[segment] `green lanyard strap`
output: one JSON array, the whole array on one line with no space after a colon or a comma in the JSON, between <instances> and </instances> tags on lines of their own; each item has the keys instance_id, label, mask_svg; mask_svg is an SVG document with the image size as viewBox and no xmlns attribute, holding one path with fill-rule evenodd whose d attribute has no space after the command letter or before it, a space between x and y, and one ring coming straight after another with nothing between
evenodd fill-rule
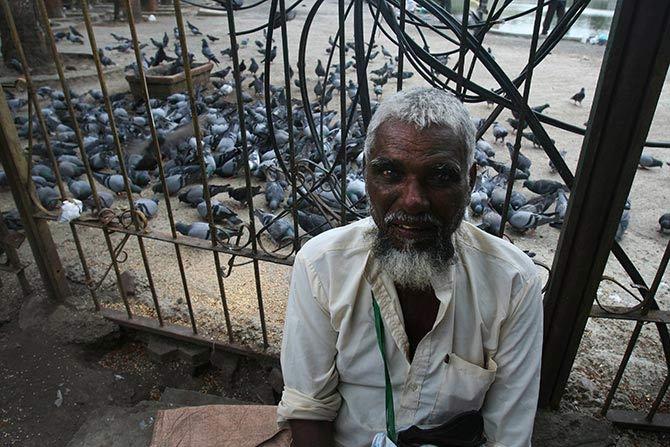
<instances>
[{"instance_id":1,"label":"green lanyard strap","mask_svg":"<svg viewBox=\"0 0 670 447\"><path fill-rule=\"evenodd\" d=\"M375 329L379 348L383 361L385 377L385 398L386 416L387 436L395 443L397 439L395 421L394 403L393 398L393 393L387 361L385 353L385 340L384 327L379 306L375 298L373 292L372 297L372 301L374 316Z\"/></svg>"}]
</instances>

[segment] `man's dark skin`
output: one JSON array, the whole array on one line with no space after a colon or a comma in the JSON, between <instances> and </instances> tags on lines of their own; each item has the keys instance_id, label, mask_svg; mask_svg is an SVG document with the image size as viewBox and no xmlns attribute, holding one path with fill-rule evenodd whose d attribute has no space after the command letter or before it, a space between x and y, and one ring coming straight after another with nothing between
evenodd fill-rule
<instances>
[{"instance_id":1,"label":"man's dark skin","mask_svg":"<svg viewBox=\"0 0 670 447\"><path fill-rule=\"evenodd\" d=\"M431 224L411 225L401 225L397 222L384 223L384 217L390 213L399 211L409 215L432 214L446 227L462 219L462 213L476 178L476 165L467 172L467 147L448 127L431 126L420 130L411 124L392 119L384 122L378 127L366 173L366 182L373 220L379 228L390 236L394 246L398 248L409 245L419 249L430 246L436 240L438 229ZM410 346L410 362L419 343L432 328L435 322L440 303L431 286L419 290L395 286L403 314L405 329ZM333 446L334 423L330 421L290 420L294 447Z\"/></svg>"}]
</instances>

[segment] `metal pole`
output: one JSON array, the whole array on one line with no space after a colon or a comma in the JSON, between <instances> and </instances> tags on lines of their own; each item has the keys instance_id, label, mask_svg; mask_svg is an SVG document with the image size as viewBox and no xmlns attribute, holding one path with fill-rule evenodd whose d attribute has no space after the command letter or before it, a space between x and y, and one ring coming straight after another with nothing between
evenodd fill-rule
<instances>
[{"instance_id":1,"label":"metal pole","mask_svg":"<svg viewBox=\"0 0 670 447\"><path fill-rule=\"evenodd\" d=\"M31 183L26 161L23 155L17 132L1 86L0 87L0 148L0 162L4 167L14 200L21 217L33 254L35 262L41 275L48 294L51 299L62 301L70 294L65 275L58 253L46 221L33 218L34 209L30 191L35 196L34 187Z\"/></svg>"},{"instance_id":2,"label":"metal pole","mask_svg":"<svg viewBox=\"0 0 670 447\"><path fill-rule=\"evenodd\" d=\"M617 7L589 121L592 123L585 136L567 216L560 238L552 269L552 274L545 299L545 336L539 405L557 407L563 394L613 241L615 232L635 175L636 169L670 62L670 2L659 2L652 0L620 0Z\"/></svg>"}]
</instances>

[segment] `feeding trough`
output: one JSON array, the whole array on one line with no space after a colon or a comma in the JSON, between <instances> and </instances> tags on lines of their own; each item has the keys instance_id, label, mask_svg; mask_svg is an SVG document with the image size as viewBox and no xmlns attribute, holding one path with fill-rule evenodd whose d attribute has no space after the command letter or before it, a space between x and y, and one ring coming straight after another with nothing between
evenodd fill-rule
<instances>
[{"instance_id":1,"label":"feeding trough","mask_svg":"<svg viewBox=\"0 0 670 447\"><path fill-rule=\"evenodd\" d=\"M146 79L149 95L152 98L164 99L175 93L182 92L187 90L186 78L183 70L176 73L170 73L175 68L171 65L166 65L162 66L154 67L146 71ZM191 75L194 88L206 86L209 81L209 76L213 66L212 62L196 63L191 66ZM126 75L126 79L134 96L139 99L143 98L140 78L134 73Z\"/></svg>"}]
</instances>

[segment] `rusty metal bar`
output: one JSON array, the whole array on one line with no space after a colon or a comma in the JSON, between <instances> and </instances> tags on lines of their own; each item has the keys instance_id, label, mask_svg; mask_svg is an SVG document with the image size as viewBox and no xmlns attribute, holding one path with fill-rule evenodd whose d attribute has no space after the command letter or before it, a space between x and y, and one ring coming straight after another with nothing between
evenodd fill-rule
<instances>
[{"instance_id":1,"label":"rusty metal bar","mask_svg":"<svg viewBox=\"0 0 670 447\"><path fill-rule=\"evenodd\" d=\"M510 174L507 185L506 194L501 215L501 221L499 231L499 236L503 237L508 216L511 198L516 177L516 173L521 143L522 131L520 130L515 133L515 140L510 169ZM524 83L523 102L527 104L529 98L533 73L535 65L534 63L539 37L542 14L542 10L541 6L544 0L538 0L538 4L535 15L534 22L533 34L530 47L528 60L526 78ZM523 107L519 112L519 128L522 130L526 119L526 111Z\"/></svg>"},{"instance_id":2,"label":"rusty metal bar","mask_svg":"<svg viewBox=\"0 0 670 447\"><path fill-rule=\"evenodd\" d=\"M468 23L470 7L470 0L463 0L463 6L461 26L461 38L459 52L459 59L457 65L457 74L462 78L464 69L467 50L466 40L468 32ZM465 86L459 81L457 81L456 90L456 95L462 99L466 93Z\"/></svg>"},{"instance_id":3,"label":"rusty metal bar","mask_svg":"<svg viewBox=\"0 0 670 447\"><path fill-rule=\"evenodd\" d=\"M345 47L346 49L345 34L345 0L338 0L339 42L340 40L339 52L340 90L340 156L340 182L341 196L340 225L346 225L346 189L347 185L346 172L346 156L347 152L346 145L346 136L344 132L347 114L346 66ZM356 105L352 103L352 108ZM403 4L406 0L402 0Z\"/></svg>"},{"instance_id":4,"label":"rusty metal bar","mask_svg":"<svg viewBox=\"0 0 670 447\"><path fill-rule=\"evenodd\" d=\"M291 211L294 231L293 248L294 254L300 249L299 232L299 227L297 213L297 180L295 159L296 153L294 134L291 85L290 66L287 29L286 11L285 0L279 0L280 13L281 17L281 28L283 67L285 89L288 139L290 155L291 189L292 206Z\"/></svg>"},{"instance_id":5,"label":"rusty metal bar","mask_svg":"<svg viewBox=\"0 0 670 447\"><path fill-rule=\"evenodd\" d=\"M22 264L17 252L17 249L23 241L23 235L15 231L11 232L7 227L1 214L0 215L0 247L2 247L6 256L8 267L8 271L10 271L16 275L20 286L24 295L27 295L31 293L31 287L25 275L25 267L27 266ZM6 266L2 265L3 269ZM0 287L2 287L1 282Z\"/></svg>"},{"instance_id":6,"label":"rusty metal bar","mask_svg":"<svg viewBox=\"0 0 670 447\"><path fill-rule=\"evenodd\" d=\"M403 78L402 74L404 69L404 49L402 45L398 45L397 68L397 72L396 91L402 90L403 86ZM399 26L402 33L397 35L397 42L400 43L401 41L401 34L405 32L406 16L406 0L400 0L399 7L400 5L399 18Z\"/></svg>"},{"instance_id":7,"label":"rusty metal bar","mask_svg":"<svg viewBox=\"0 0 670 447\"><path fill-rule=\"evenodd\" d=\"M211 242L212 246L217 246L217 229L213 222L211 198L204 159L204 155L202 143L202 136L199 123L195 94L191 72L191 68L182 13L180 0L173 1L181 49L182 59L187 88L191 109L191 121L193 126L203 189L203 195L206 203L207 213L207 219L210 226ZM229 336L232 341L232 328L228 311L226 295L223 280L220 260L218 251L214 251L214 256L217 279ZM192 325L194 333L197 333L196 323L193 313L191 301L187 301Z\"/></svg>"},{"instance_id":8,"label":"rusty metal bar","mask_svg":"<svg viewBox=\"0 0 670 447\"><path fill-rule=\"evenodd\" d=\"M11 119L11 115L3 89L0 86L0 145L3 149L0 153L0 162L4 168L17 208L20 214L31 249L46 290L50 298L57 301L63 301L70 293L63 268L55 245L46 221L33 218L35 191L27 170L27 162L23 155L15 125Z\"/></svg>"},{"instance_id":9,"label":"rusty metal bar","mask_svg":"<svg viewBox=\"0 0 670 447\"><path fill-rule=\"evenodd\" d=\"M111 102L108 92L103 69L101 63L94 32L88 9L87 0L81 0L82 11L85 24L102 94L104 100L105 108L109 118L109 123L114 142L114 149L119 161L119 166L123 179L125 192L127 196L131 218L136 230L139 232L141 227L140 221L137 213L135 209L129 178L121 145ZM146 274L156 311L160 319L160 309L157 305L158 301L149 262L144 244L143 238L138 233L137 240ZM129 317L131 316L130 306L125 291L122 295ZM116 279L121 285L121 279L119 274ZM115 272L118 272L118 266L115 264Z\"/></svg>"},{"instance_id":10,"label":"rusty metal bar","mask_svg":"<svg viewBox=\"0 0 670 447\"><path fill-rule=\"evenodd\" d=\"M97 189L96 183L91 173L90 165L87 152L84 147L82 134L76 116L71 96L70 89L65 77L62 63L57 48L48 16L44 0L36 2L40 15L42 24L45 28L45 33L57 72L69 114L72 119L72 125L82 161L84 165L89 185L91 189L95 204L98 214L102 208ZM100 309L99 301L95 291L89 286L93 283L87 261L83 250L74 224L70 222L71 230L84 275L87 287L91 295L96 310ZM109 235L106 229L103 229L106 239ZM111 241L109 244L111 248Z\"/></svg>"},{"instance_id":11,"label":"rusty metal bar","mask_svg":"<svg viewBox=\"0 0 670 447\"><path fill-rule=\"evenodd\" d=\"M244 103L242 99L242 85L240 77L238 47L235 30L234 13L232 2L226 2L227 16L231 46L231 53L233 61L233 73L235 81L235 90L240 128L242 151L244 162L244 166L246 185L248 195L247 199L250 221L252 253L257 254L257 246L253 198L251 192L250 173L248 149L248 144L246 136L246 128L244 112ZM258 260L254 258L253 264L255 281L264 347L268 348L268 341L262 293ZM341 41L340 45L344 45Z\"/></svg>"},{"instance_id":12,"label":"rusty metal bar","mask_svg":"<svg viewBox=\"0 0 670 447\"><path fill-rule=\"evenodd\" d=\"M591 125L587 131L577 170L577 176L554 262L548 291L545 297L545 338L540 397L540 405L557 407L562 397L613 241L614 234L633 180L670 60L670 3L659 3L652 0L623 0L618 3L589 121Z\"/></svg>"}]
</instances>

